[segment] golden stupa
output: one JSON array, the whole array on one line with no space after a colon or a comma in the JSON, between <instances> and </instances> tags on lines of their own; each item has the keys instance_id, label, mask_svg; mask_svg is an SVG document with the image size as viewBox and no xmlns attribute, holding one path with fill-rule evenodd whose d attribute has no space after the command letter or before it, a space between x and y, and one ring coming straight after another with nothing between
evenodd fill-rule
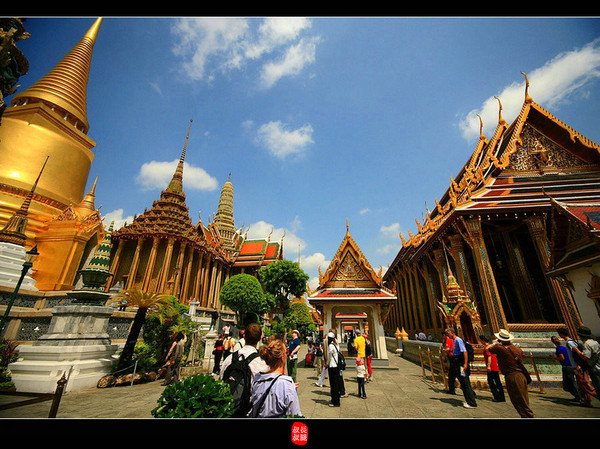
<instances>
[{"instance_id":1,"label":"golden stupa","mask_svg":"<svg viewBox=\"0 0 600 449\"><path fill-rule=\"evenodd\" d=\"M31 191L42 166L46 163L43 174L38 181L28 209L25 247L37 245L40 256L33 270L38 290L69 290L75 285L78 270L101 241L105 233L98 210L94 206L95 183L90 191L84 195L96 143L86 135L89 129L86 100L92 53L102 19L98 18L84 36L52 70L29 88L16 94L3 115L0 130L0 228L19 210Z\"/></svg>"}]
</instances>

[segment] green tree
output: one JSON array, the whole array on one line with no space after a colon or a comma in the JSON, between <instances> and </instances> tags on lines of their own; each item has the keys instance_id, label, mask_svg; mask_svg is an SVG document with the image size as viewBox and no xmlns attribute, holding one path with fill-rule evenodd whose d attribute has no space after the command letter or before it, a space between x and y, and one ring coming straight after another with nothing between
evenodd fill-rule
<instances>
[{"instance_id":1,"label":"green tree","mask_svg":"<svg viewBox=\"0 0 600 449\"><path fill-rule=\"evenodd\" d=\"M301 336L305 337L312 332L316 332L317 328L314 322L308 306L305 302L293 302L288 308L282 321L283 326L287 330L293 330L295 329L299 331Z\"/></svg>"},{"instance_id":2,"label":"green tree","mask_svg":"<svg viewBox=\"0 0 600 449\"><path fill-rule=\"evenodd\" d=\"M297 297L302 297L306 291L309 277L300 267L298 263L285 260L279 260L258 271L259 279L265 291L273 295L276 301L276 309L284 314L290 303L290 295Z\"/></svg>"},{"instance_id":3,"label":"green tree","mask_svg":"<svg viewBox=\"0 0 600 449\"><path fill-rule=\"evenodd\" d=\"M135 346L146 318L148 311L156 312L162 310L167 315L172 312L169 309L173 308L172 296L163 294L150 293L135 289L129 289L120 292L115 299L109 302L121 302L126 299L128 307L136 307L138 308L125 344L120 356L116 369L121 370L130 366L132 362Z\"/></svg>"},{"instance_id":4,"label":"green tree","mask_svg":"<svg viewBox=\"0 0 600 449\"><path fill-rule=\"evenodd\" d=\"M274 306L272 296L265 294L258 279L252 275L244 274L238 274L231 277L222 287L220 293L220 299L221 303L236 313L237 323L245 324L246 315L251 315L255 314L260 315L265 313L271 311Z\"/></svg>"}]
</instances>

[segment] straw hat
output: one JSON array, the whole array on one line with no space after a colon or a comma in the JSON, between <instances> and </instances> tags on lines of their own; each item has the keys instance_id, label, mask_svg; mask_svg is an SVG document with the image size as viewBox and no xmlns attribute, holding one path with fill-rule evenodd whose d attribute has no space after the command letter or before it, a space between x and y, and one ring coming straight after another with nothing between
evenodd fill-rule
<instances>
[{"instance_id":1,"label":"straw hat","mask_svg":"<svg viewBox=\"0 0 600 449\"><path fill-rule=\"evenodd\" d=\"M499 329L501 330L497 333L495 333L496 338L501 341L510 341L514 339L514 336L504 329Z\"/></svg>"}]
</instances>

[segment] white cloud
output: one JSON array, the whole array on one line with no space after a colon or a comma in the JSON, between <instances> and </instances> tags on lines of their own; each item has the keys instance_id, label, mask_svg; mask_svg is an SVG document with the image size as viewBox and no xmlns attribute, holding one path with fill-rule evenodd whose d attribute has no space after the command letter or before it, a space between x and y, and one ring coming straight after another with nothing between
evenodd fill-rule
<instances>
[{"instance_id":1,"label":"white cloud","mask_svg":"<svg viewBox=\"0 0 600 449\"><path fill-rule=\"evenodd\" d=\"M365 208L359 211L360 215L364 215L370 212L370 209L369 208Z\"/></svg>"},{"instance_id":2,"label":"white cloud","mask_svg":"<svg viewBox=\"0 0 600 449\"><path fill-rule=\"evenodd\" d=\"M168 162L152 161L143 164L137 177L136 181L144 190L163 189L167 187L173 176L179 160ZM202 168L193 166L184 161L184 189L207 190L211 191L216 189L218 185L216 178L212 177Z\"/></svg>"},{"instance_id":3,"label":"white cloud","mask_svg":"<svg viewBox=\"0 0 600 449\"><path fill-rule=\"evenodd\" d=\"M129 224L133 222L133 216L123 217L124 210L121 208L112 211L103 216L102 221L107 228L110 224L110 223L114 221L113 230L120 229L125 223Z\"/></svg>"},{"instance_id":4,"label":"white cloud","mask_svg":"<svg viewBox=\"0 0 600 449\"><path fill-rule=\"evenodd\" d=\"M311 125L307 124L297 129L289 131L285 127L280 121L272 121L263 125L257 130L256 142L269 150L272 155L282 159L290 155L302 153L310 143L314 143L312 139L313 129Z\"/></svg>"},{"instance_id":5,"label":"white cloud","mask_svg":"<svg viewBox=\"0 0 600 449\"><path fill-rule=\"evenodd\" d=\"M172 52L184 60L182 66L186 75L193 80L212 80L219 73L224 73L245 68L249 61L256 61L263 65L263 80L266 86L270 87L283 76L299 73L305 65L314 62L317 38L302 39L300 35L311 27L311 21L305 18L295 17L288 18L282 17L261 19L221 18L182 18L177 20L172 27L172 33L177 39ZM272 62L272 58L279 58L277 63ZM279 56L282 51L284 56Z\"/></svg>"},{"instance_id":6,"label":"white cloud","mask_svg":"<svg viewBox=\"0 0 600 449\"><path fill-rule=\"evenodd\" d=\"M388 226L384 225L382 225L380 229L380 233L387 237L397 237L399 236L400 228L400 224L397 222L394 223Z\"/></svg>"},{"instance_id":7,"label":"white cloud","mask_svg":"<svg viewBox=\"0 0 600 449\"><path fill-rule=\"evenodd\" d=\"M392 253L396 253L400 251L401 247L401 244L397 243L399 244L388 244L381 248L377 248L376 251L378 254L385 255Z\"/></svg>"},{"instance_id":8,"label":"white cloud","mask_svg":"<svg viewBox=\"0 0 600 449\"><path fill-rule=\"evenodd\" d=\"M311 255L307 256L300 256L300 266L305 270L317 270L320 266L323 272L327 269L330 264L331 260L326 260L325 255L319 252L316 252Z\"/></svg>"},{"instance_id":9,"label":"white cloud","mask_svg":"<svg viewBox=\"0 0 600 449\"><path fill-rule=\"evenodd\" d=\"M557 109L560 105L569 101L577 94L586 95L585 88L590 82L600 77L600 38L591 42L580 49L561 53L545 64L527 74L530 83L529 94L536 103L548 108ZM498 100L490 96L479 109L470 111L458 124L465 139L471 141L479 136L480 122L476 115L481 115L486 136L490 137L498 122ZM516 118L523 104L525 89L525 78L520 82L516 82L506 87L503 91L496 95L502 104L502 114L504 119L510 123Z\"/></svg>"},{"instance_id":10,"label":"white cloud","mask_svg":"<svg viewBox=\"0 0 600 449\"><path fill-rule=\"evenodd\" d=\"M299 74L305 66L315 61L316 45L318 42L318 38L313 38L309 39L303 39L296 45L289 47L283 56L277 61L269 62L264 64L261 75L262 82L264 87L269 88L282 78L282 77Z\"/></svg>"}]
</instances>

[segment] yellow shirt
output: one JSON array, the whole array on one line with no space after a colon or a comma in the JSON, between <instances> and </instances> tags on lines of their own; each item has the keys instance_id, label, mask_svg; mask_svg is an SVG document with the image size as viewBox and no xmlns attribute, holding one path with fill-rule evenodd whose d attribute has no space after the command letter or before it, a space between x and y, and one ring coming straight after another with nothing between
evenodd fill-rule
<instances>
[{"instance_id":1,"label":"yellow shirt","mask_svg":"<svg viewBox=\"0 0 600 449\"><path fill-rule=\"evenodd\" d=\"M357 351L357 356L360 357L364 358L366 356L365 353L366 343L364 337L361 335L354 340L354 345Z\"/></svg>"}]
</instances>

